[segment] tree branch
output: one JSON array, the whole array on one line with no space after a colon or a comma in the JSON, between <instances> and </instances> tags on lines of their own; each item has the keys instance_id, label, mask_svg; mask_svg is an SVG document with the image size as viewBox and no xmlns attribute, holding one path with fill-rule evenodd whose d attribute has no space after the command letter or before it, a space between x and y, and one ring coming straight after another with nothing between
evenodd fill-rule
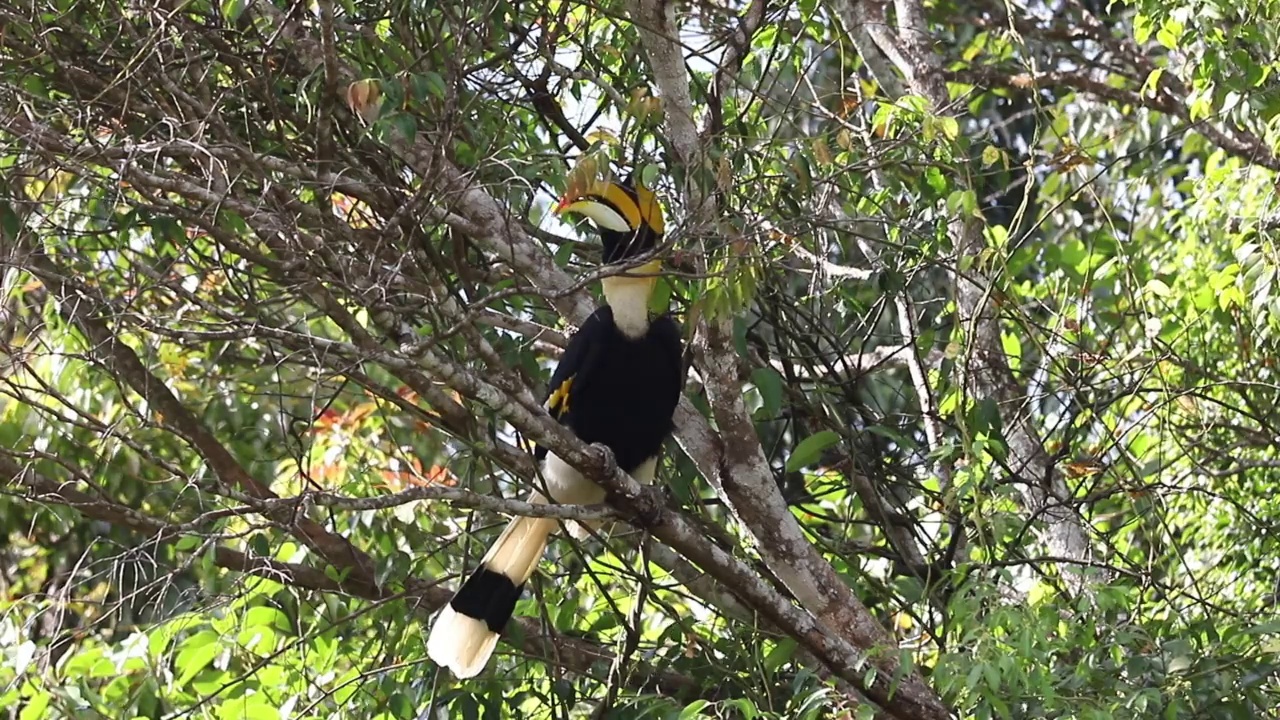
<instances>
[{"instance_id":1,"label":"tree branch","mask_svg":"<svg viewBox=\"0 0 1280 720\"><path fill-rule=\"evenodd\" d=\"M33 499L66 505L87 517L125 528L149 537L149 543L171 543L186 535L183 529L103 498L95 497L75 488L72 483L59 482L28 467L23 467L7 456L0 455L0 475L27 489ZM312 566L285 562L216 545L213 549L216 565L230 570L255 575L304 590L345 594L373 601L387 600L396 596L390 590L349 576L339 580ZM545 635L538 619L517 617L513 619L521 632L504 636L509 643L514 634L522 638L517 646L524 652L579 673L590 674L612 663L614 655L595 643L580 639ZM633 663L629 670L628 685L636 691L655 690L670 696L715 699L718 693L704 691L694 679L674 672L658 670L641 663ZM436 583L410 577L404 581L406 602L425 619L450 600L452 591Z\"/></svg>"},{"instance_id":2,"label":"tree branch","mask_svg":"<svg viewBox=\"0 0 1280 720\"><path fill-rule=\"evenodd\" d=\"M719 436L703 431L702 416L683 406L676 412L681 442L701 449L714 448L713 456L694 456L695 463L756 540L756 546L768 566L813 617L803 613L805 628L784 623L782 618L770 618L781 627L801 633L807 647L831 669L889 711L902 717L946 717L946 709L916 673L906 675L896 693L856 672L845 662L871 660L889 677L897 675L900 666L893 641L806 538L779 491L742 398L742 388L737 377L731 318L707 318L700 318L697 344L700 368ZM631 0L631 16L637 23L655 81L666 104L668 134L678 163L686 172L684 198L692 226L712 228L722 225L714 196L704 196L690 175L703 153L702 141L693 124L693 107L672 4L657 0ZM858 654L834 653L818 637L832 644L859 648ZM731 587L738 587L733 581L721 579Z\"/></svg>"},{"instance_id":3,"label":"tree branch","mask_svg":"<svg viewBox=\"0 0 1280 720\"><path fill-rule=\"evenodd\" d=\"M1217 126L1205 119L1193 120L1187 98L1163 83L1153 92L1144 92L1114 85L1109 79L1093 71L1079 70L1069 71L1013 72L990 66L975 65L962 69L944 72L942 76L949 80L987 88L999 87L1031 92L1040 89L1065 89L1087 94L1099 99L1150 109L1186 121L1190 127L1227 152L1247 162L1260 165L1274 171L1280 171L1280 158L1263 139L1245 130Z\"/></svg>"},{"instance_id":4,"label":"tree branch","mask_svg":"<svg viewBox=\"0 0 1280 720\"><path fill-rule=\"evenodd\" d=\"M971 265L969 275L955 274L955 292L960 326L967 337L966 356L960 367L961 382L972 398L994 398L1007 408L1020 408L1025 394L1017 385L1009 369L1002 345L997 309L989 297L994 284L979 258L986 246L981 218L956 214L948 223L948 232L960 257L956 265ZM1071 495L1025 412L1018 412L1005 420L1005 437L1013 472L1032 481L1021 484L1025 511L1043 516L1047 527L1041 535L1053 554L1089 561L1094 551L1080 519L1066 501ZM832 0L847 29L864 25L877 29L877 44L883 49L887 44L895 51L888 54L906 80L911 91L925 98L934 113L945 113L951 104L941 63L932 46L920 0L896 0L898 37L890 36L884 0ZM1084 590L1089 583L1076 566L1064 566L1063 573L1075 590Z\"/></svg>"},{"instance_id":5,"label":"tree branch","mask_svg":"<svg viewBox=\"0 0 1280 720\"><path fill-rule=\"evenodd\" d=\"M90 350L110 372L138 392L162 425L181 437L206 460L224 487L238 490L255 499L276 499L277 495L250 475L226 448L168 388L166 384L146 369L134 351L111 331L101 319L103 315L100 303L84 292L73 292L63 280L64 274L42 254L31 253L26 265L59 299L58 308L65 318L84 332L91 344ZM287 510L271 514L274 521L291 530L297 537L336 567L351 571L354 579L375 588L374 565L369 557L346 539L328 531L312 520L295 517Z\"/></svg>"}]
</instances>

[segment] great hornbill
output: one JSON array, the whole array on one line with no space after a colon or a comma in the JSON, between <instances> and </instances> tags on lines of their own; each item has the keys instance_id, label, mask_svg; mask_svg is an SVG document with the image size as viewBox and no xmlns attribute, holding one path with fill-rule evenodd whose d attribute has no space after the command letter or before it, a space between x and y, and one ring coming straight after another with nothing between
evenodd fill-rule
<instances>
[{"instance_id":1,"label":"great hornbill","mask_svg":"<svg viewBox=\"0 0 1280 720\"><path fill-rule=\"evenodd\" d=\"M593 313L572 337L550 380L545 406L551 416L570 428L585 443L602 443L611 450L619 467L641 482L652 483L663 442L670 433L683 381L680 328L668 314L650 319L649 304L662 262L655 258L638 267L601 280L606 304ZM428 656L463 679L482 671L558 523L556 519L519 517L511 521L476 569L438 616L428 639ZM631 179L621 183L599 178L572 184L556 208L556 213L579 213L594 222L602 239L604 264L622 263L647 254L659 245L665 230L663 212L652 192ZM544 447L536 450L545 481L544 492L533 492L531 503L595 504L604 501L606 491ZM581 539L587 535L587 529L571 523L570 534Z\"/></svg>"}]
</instances>

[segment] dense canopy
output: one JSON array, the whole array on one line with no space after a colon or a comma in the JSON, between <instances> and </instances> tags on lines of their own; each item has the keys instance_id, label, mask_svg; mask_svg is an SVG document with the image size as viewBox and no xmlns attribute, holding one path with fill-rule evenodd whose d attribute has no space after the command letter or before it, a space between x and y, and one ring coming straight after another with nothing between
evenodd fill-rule
<instances>
[{"instance_id":1,"label":"dense canopy","mask_svg":"<svg viewBox=\"0 0 1280 720\"><path fill-rule=\"evenodd\" d=\"M1208 0L805 0L786 2L277 0L0 0L0 716L90 718L1232 718L1272 717L1280 706L1280 384L1277 379L1280 151L1280 2ZM666 206L665 271L652 307L680 320L690 371L656 488L645 488L549 418L538 403L568 336L599 304L600 245L592 231L551 215L555 200L581 170L636 174ZM615 521L593 538L554 540L487 672L460 682L425 657L425 628L512 513ZM521 501L537 478L531 444L547 446L611 491L607 506L533 507Z\"/></svg>"}]
</instances>

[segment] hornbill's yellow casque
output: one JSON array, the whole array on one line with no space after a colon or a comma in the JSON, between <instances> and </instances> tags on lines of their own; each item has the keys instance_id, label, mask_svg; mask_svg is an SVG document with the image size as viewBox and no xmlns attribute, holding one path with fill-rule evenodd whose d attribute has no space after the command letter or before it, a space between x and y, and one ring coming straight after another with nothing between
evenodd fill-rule
<instances>
[{"instance_id":1,"label":"hornbill's yellow casque","mask_svg":"<svg viewBox=\"0 0 1280 720\"><path fill-rule=\"evenodd\" d=\"M552 376L545 404L549 413L587 443L602 443L611 449L619 467L645 484L653 481L661 445L670 432L683 381L681 337L678 326L668 314L650 320L648 307L661 261L656 260L601 281L607 305L594 312L573 336ZM480 565L437 618L428 639L428 656L461 678L473 677L486 665L526 583L559 523L554 518L514 518L483 558ZM556 213L578 213L592 220L601 234L605 264L624 262L654 250L664 234L664 216L652 192L630 180L622 183L599 179L571 188L557 206ZM547 449L538 447L547 495L535 491L530 501L583 504L602 503L606 492ZM585 528L571 526L572 535L585 538Z\"/></svg>"}]
</instances>

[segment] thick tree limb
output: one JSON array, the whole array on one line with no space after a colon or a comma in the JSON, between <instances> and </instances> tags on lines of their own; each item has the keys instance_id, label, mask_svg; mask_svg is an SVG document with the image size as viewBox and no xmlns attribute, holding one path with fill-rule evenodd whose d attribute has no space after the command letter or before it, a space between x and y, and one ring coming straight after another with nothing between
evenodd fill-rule
<instances>
[{"instance_id":1,"label":"thick tree limb","mask_svg":"<svg viewBox=\"0 0 1280 720\"><path fill-rule=\"evenodd\" d=\"M706 539L702 530L679 513L666 508L660 492L655 488L643 486L617 469L607 451L600 451L608 459L584 470L588 477L610 490L610 500L634 514L633 522L650 530L654 536L670 545L691 561L705 569L769 622L797 640L835 675L849 683L895 716L902 718L949 718L948 714L927 688L911 680L896 677L893 673L877 672L869 682L864 663L889 664L885 656L856 647L819 624L810 613L796 607L742 562L734 558Z\"/></svg>"},{"instance_id":2,"label":"thick tree limb","mask_svg":"<svg viewBox=\"0 0 1280 720\"><path fill-rule=\"evenodd\" d=\"M829 667L891 713L905 717L946 717L946 710L915 672L904 677L895 694L843 664L856 658L848 655L834 656L817 638L855 647L891 677L900 669L894 642L804 535L779 490L742 397L742 388L737 376L730 318L703 318L699 322L700 367L719 437L700 436L684 423L695 424L683 407L678 414L682 442L716 448L713 464L705 456L694 458L700 469L756 540L756 547L770 569L816 620L805 645ZM685 204L694 228L712 228L720 224L713 197L703 193L690 175L703 153L703 142L693 122L693 106L672 4L657 0L631 0L631 15L637 24L655 81L666 104L668 137L680 165L686 170Z\"/></svg>"},{"instance_id":3,"label":"thick tree limb","mask_svg":"<svg viewBox=\"0 0 1280 720\"><path fill-rule=\"evenodd\" d=\"M981 219L970 216L955 216L948 222L948 231L959 255L973 259L969 275L955 274L955 292L960 324L966 338L966 355L961 367L961 381L973 399L994 398L1009 410L1005 422L1005 435L1012 472L1028 481L1020 484L1026 511L1043 518L1046 527L1041 537L1053 554L1089 562L1094 552L1080 517L1069 503L1072 494L1044 447L1028 413L1020 411L1025 393L1014 381L1002 346L998 312L989 295L994 286L978 258L986 246ZM920 0L896 0L898 36L891 34L885 3L879 0L833 0L834 9L850 31L866 25L881 50L894 61L912 92L925 98L935 113L947 112L951 103L940 61L933 49ZM1089 584L1076 565L1063 566L1063 574L1073 589L1084 590Z\"/></svg>"}]
</instances>

